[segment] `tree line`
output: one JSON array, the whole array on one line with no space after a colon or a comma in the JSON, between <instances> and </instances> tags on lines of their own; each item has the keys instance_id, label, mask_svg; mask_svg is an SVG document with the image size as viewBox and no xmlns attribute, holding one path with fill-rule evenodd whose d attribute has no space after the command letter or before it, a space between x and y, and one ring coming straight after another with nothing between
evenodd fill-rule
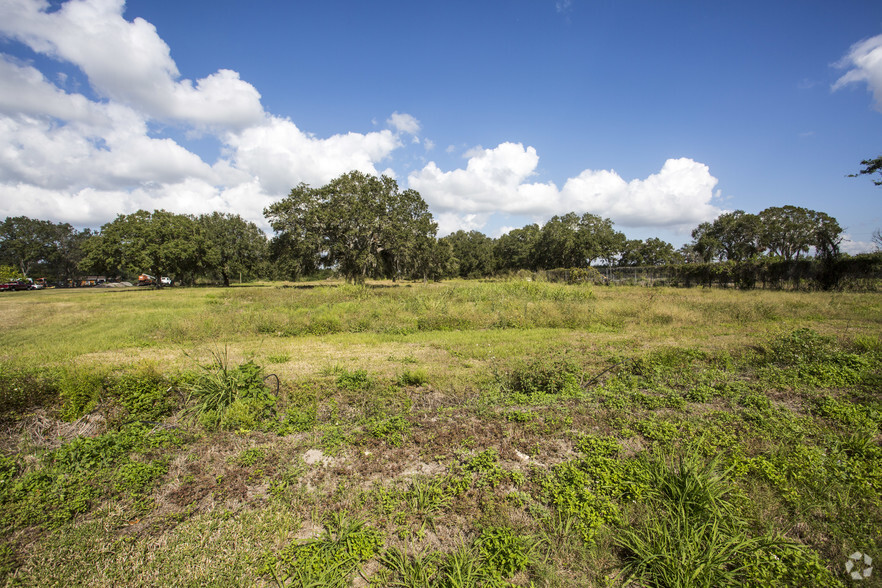
<instances>
[{"instance_id":1,"label":"tree line","mask_svg":"<svg viewBox=\"0 0 882 588\"><path fill-rule=\"evenodd\" d=\"M257 225L236 215L216 212L197 216L158 210L121 214L97 231L73 228L70 224L8 216L0 226L0 263L25 276L48 276L56 280L72 280L84 272L131 279L141 273L173 277L176 281L191 284L203 279L229 286L232 279L295 279L333 271L353 283L370 278L436 280L449 277L476 278L523 270L533 271L563 268L670 266L680 264L737 263L766 258L796 263L810 255L821 264L841 258L842 229L836 219L825 213L794 206L770 207L754 215L738 210L697 226L692 232L692 242L678 249L662 239L629 240L608 218L572 212L553 217L543 225L530 224L494 239L478 231L458 231L437 239L437 224L420 194L413 190L400 190L394 179L351 171L318 188L302 184L263 211L275 234L269 239Z\"/></svg>"}]
</instances>

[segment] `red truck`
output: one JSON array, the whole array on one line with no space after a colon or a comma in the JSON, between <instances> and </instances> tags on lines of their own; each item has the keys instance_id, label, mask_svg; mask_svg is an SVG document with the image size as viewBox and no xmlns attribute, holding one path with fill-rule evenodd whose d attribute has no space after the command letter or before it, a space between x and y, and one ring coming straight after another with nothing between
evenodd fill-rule
<instances>
[{"instance_id":1,"label":"red truck","mask_svg":"<svg viewBox=\"0 0 882 588\"><path fill-rule=\"evenodd\" d=\"M21 279L19 280L13 280L8 282L4 284L0 284L0 291L11 291L28 290L33 287L33 283L28 280Z\"/></svg>"}]
</instances>

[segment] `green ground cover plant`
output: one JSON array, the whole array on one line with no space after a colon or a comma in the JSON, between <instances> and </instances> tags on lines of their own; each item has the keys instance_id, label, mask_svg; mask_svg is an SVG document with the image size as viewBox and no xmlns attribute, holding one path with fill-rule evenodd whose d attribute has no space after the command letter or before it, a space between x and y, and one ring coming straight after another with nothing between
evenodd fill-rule
<instances>
[{"instance_id":1,"label":"green ground cover plant","mask_svg":"<svg viewBox=\"0 0 882 588\"><path fill-rule=\"evenodd\" d=\"M427 586L848 586L845 564L855 552L882 559L882 296L870 293L817 293L650 288L512 281L343 285L330 282L155 291L45 291L46 297L0 299L10 343L0 348L0 582L9 585Z\"/></svg>"}]
</instances>

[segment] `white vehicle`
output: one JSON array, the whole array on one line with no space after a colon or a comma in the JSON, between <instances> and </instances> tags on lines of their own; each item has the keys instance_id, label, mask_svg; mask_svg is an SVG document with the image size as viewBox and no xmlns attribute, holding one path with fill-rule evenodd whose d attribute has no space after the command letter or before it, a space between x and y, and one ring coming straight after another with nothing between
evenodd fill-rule
<instances>
[{"instance_id":1,"label":"white vehicle","mask_svg":"<svg viewBox=\"0 0 882 588\"><path fill-rule=\"evenodd\" d=\"M172 280L168 277L161 277L160 280L160 284L163 286L171 286L172 284Z\"/></svg>"}]
</instances>

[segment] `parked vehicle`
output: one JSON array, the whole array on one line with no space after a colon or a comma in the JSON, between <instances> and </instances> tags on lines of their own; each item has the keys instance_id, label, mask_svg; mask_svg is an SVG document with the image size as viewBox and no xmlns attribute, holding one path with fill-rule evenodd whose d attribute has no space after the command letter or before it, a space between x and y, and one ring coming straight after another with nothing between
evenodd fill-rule
<instances>
[{"instance_id":1,"label":"parked vehicle","mask_svg":"<svg viewBox=\"0 0 882 588\"><path fill-rule=\"evenodd\" d=\"M172 284L172 280L168 277L161 277L160 280L160 284L163 286L171 286Z\"/></svg>"},{"instance_id":2,"label":"parked vehicle","mask_svg":"<svg viewBox=\"0 0 882 588\"><path fill-rule=\"evenodd\" d=\"M8 282L4 284L0 284L0 291L18 291L31 289L31 286L34 284L29 280L21 279L19 280L13 280Z\"/></svg>"},{"instance_id":3,"label":"parked vehicle","mask_svg":"<svg viewBox=\"0 0 882 588\"><path fill-rule=\"evenodd\" d=\"M138 278L138 285L140 286L153 285L155 282L155 277L151 276L147 274L141 274Z\"/></svg>"}]
</instances>

